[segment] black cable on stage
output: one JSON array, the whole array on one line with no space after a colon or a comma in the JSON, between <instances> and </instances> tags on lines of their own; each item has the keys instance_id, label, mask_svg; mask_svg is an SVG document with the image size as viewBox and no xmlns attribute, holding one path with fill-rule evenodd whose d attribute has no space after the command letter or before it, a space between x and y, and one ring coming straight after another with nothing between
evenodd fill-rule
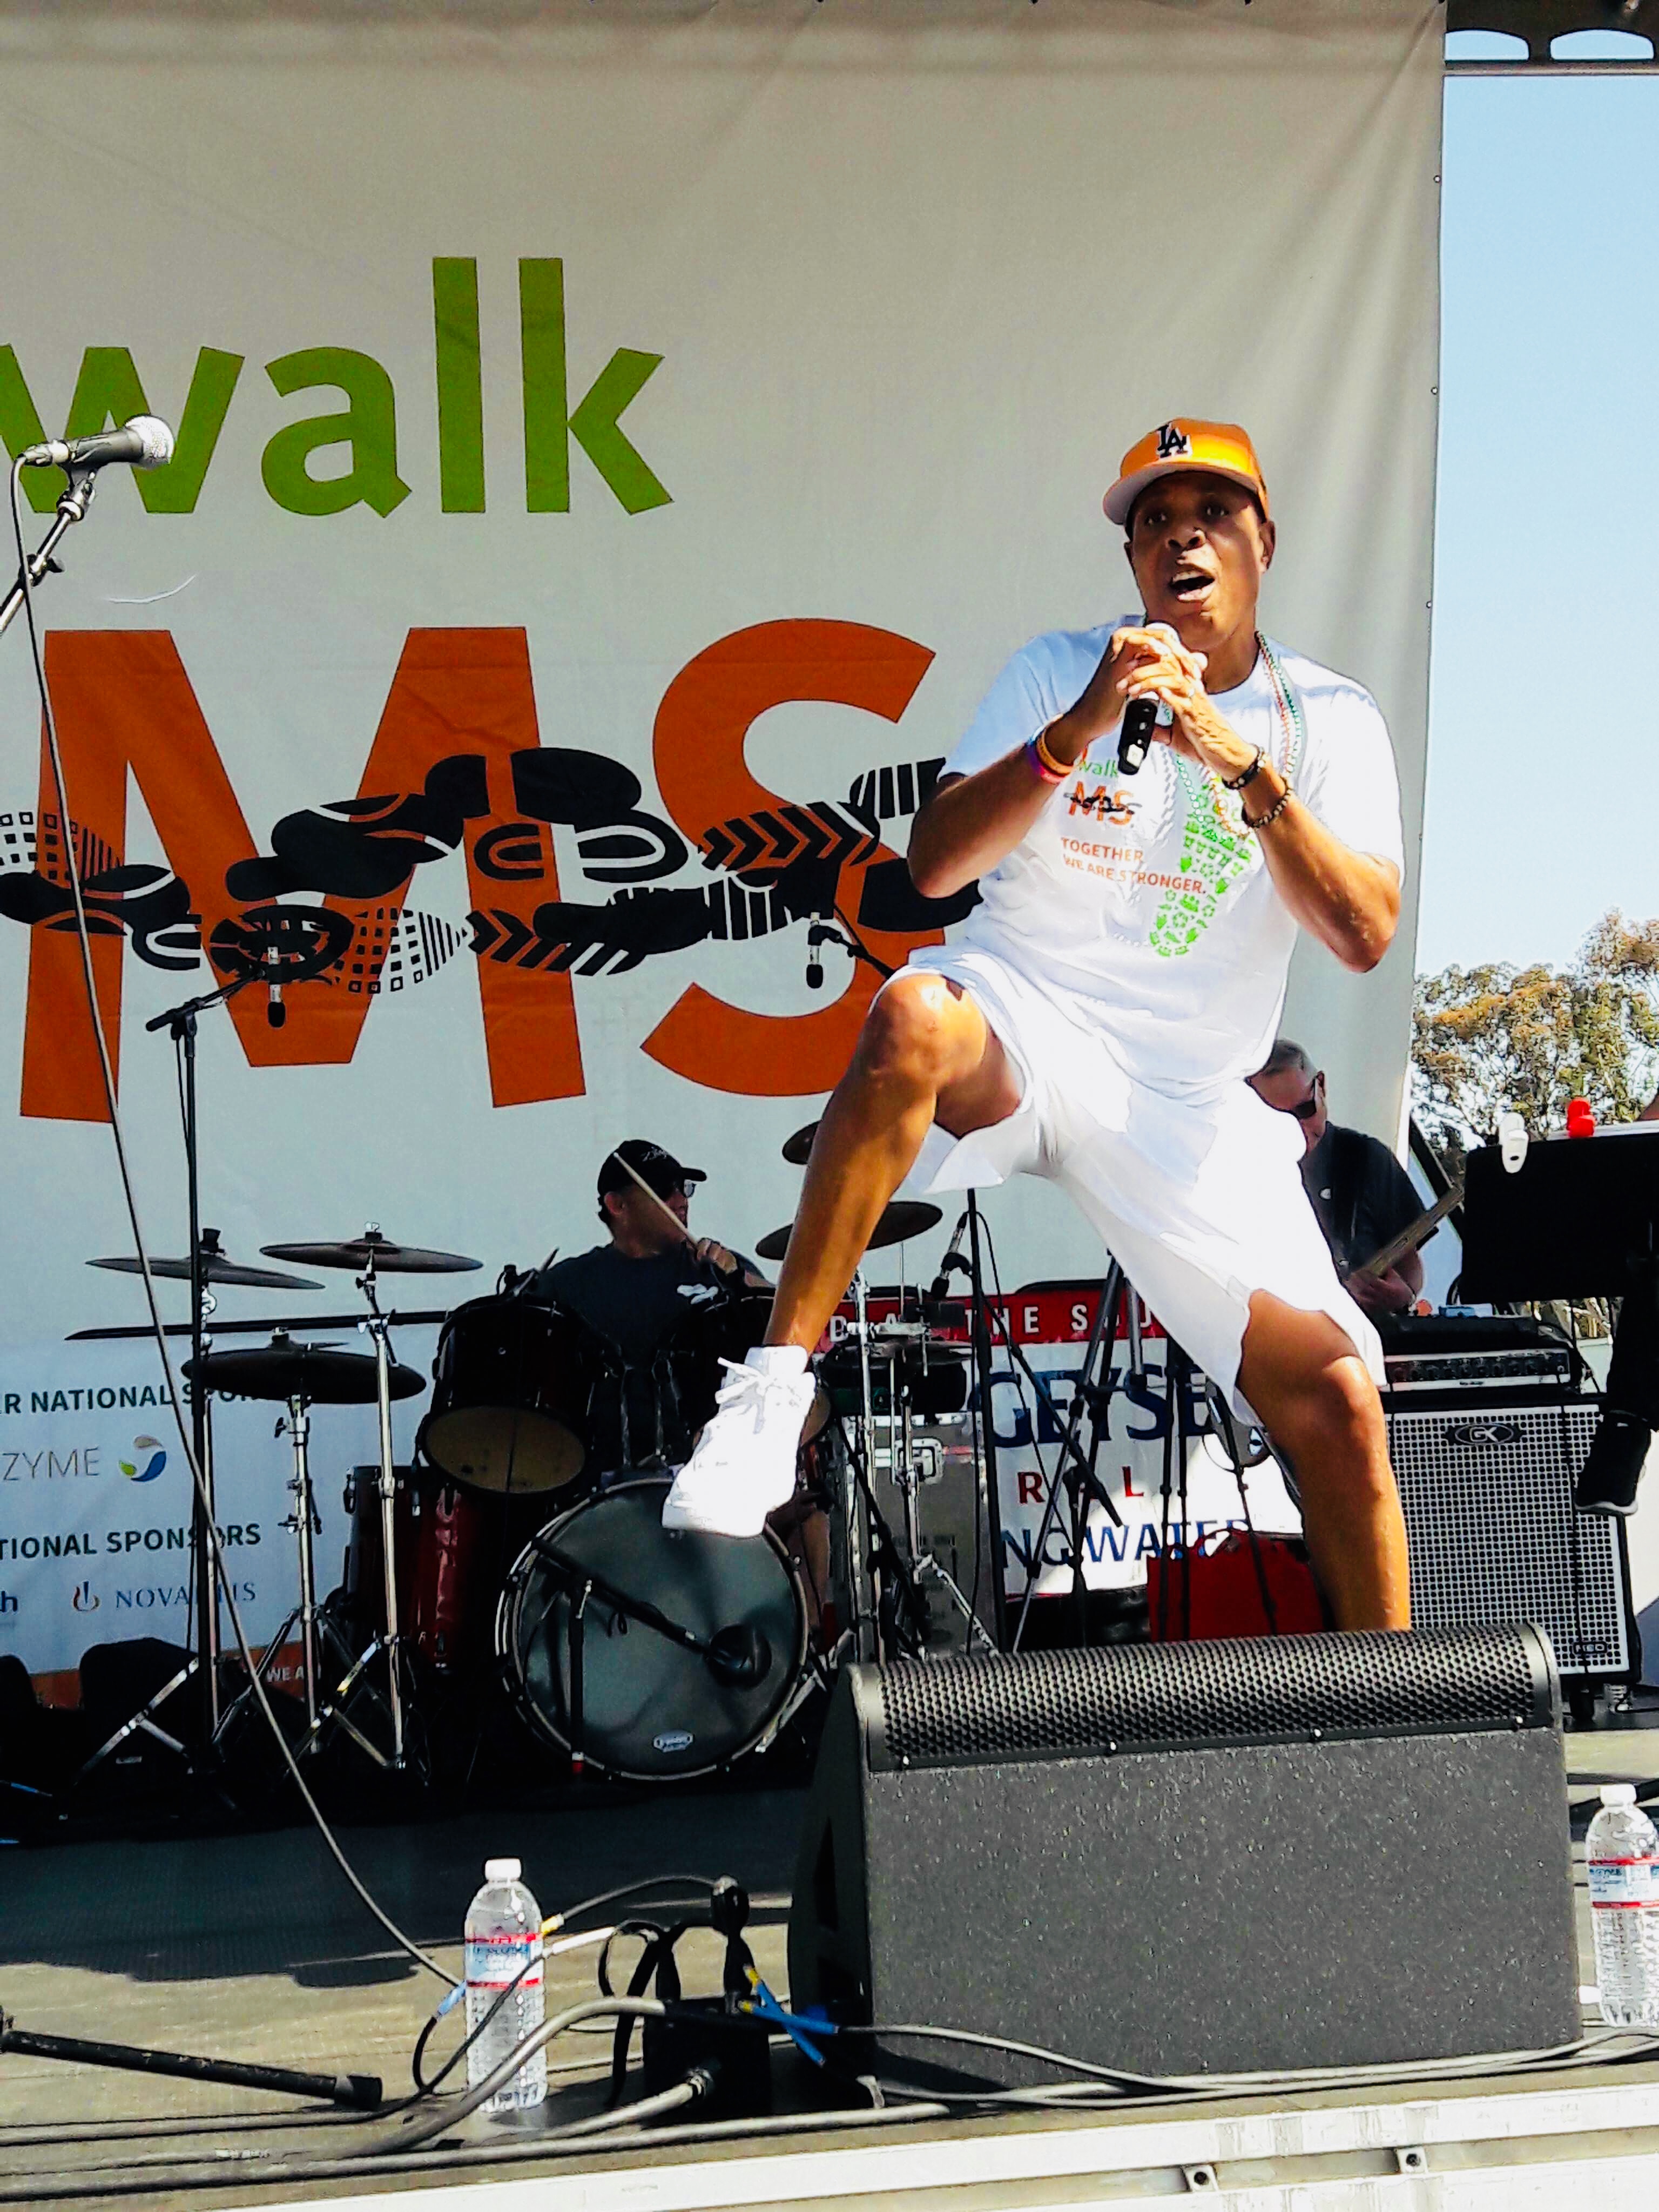
<instances>
[{"instance_id":1,"label":"black cable on stage","mask_svg":"<svg viewBox=\"0 0 1659 2212\"><path fill-rule=\"evenodd\" d=\"M1253 2096L1322 2087L1387 2086L1610 2067L1648 2061L1659 2048L1659 2035L1620 2029L1540 2051L1492 2053L1374 2068L1317 2069L1275 2075L1141 2076L994 2036L908 2024L838 2031L849 2038L871 2034L945 2041L998 2050L1086 2075L1085 2081L1025 2089L912 2094L907 2087L868 2074L855 2077L876 2101L886 2089L911 2100L903 2104L670 2127L628 2141L658 2146L773 2139L793 2135L908 2124L949 2117L968 2106L991 2111L1018 2107L1075 2111L1156 2109L1176 2095ZM207 2157L139 2175L0 2187L0 2203L24 2204L155 2193L167 2189L260 2186L334 2178L441 2172L459 2166L552 2160L582 2150L590 2141L662 2112L665 2106L656 2098L518 2142L477 2142L412 2154L467 2116L468 2098L401 2134L401 2148L365 2144L340 2155L272 2160L262 2152ZM475 2094L480 2104L513 2076L528 2056L585 2014L629 2009L647 2016L672 2009L642 1999L574 2007L526 2037ZM685 2083L665 2097L683 2101ZM1106 2089L1122 2090L1101 2103Z\"/></svg>"},{"instance_id":2,"label":"black cable on stage","mask_svg":"<svg viewBox=\"0 0 1659 2212\"><path fill-rule=\"evenodd\" d=\"M477 2026L470 2031L433 2077L424 2077L420 2068L428 2041L456 2001L455 1990L431 2014L419 2033L410 2061L416 2093L398 2110L434 2095L451 2072L495 2018L537 1960L528 1958L510 1983L499 1993ZM599 1907L641 1892L690 1887L714 1893L718 1881L701 1875L677 1874L641 1878L591 1896L552 1916L543 1923L544 1936ZM619 1929L585 1931L545 1949L540 1957L557 1956L587 1942L601 1942L604 1945L598 1976L603 1993L610 1994L605 1974L605 1960Z\"/></svg>"},{"instance_id":3,"label":"black cable on stage","mask_svg":"<svg viewBox=\"0 0 1659 2212\"><path fill-rule=\"evenodd\" d=\"M24 541L21 494L21 462L14 461L9 479L11 519L19 558L22 601L71 893L83 981L122 1190L170 1408L203 1517L212 1562L252 1692L317 1831L360 1901L402 1950L424 1969L453 1986L456 1979L391 1919L350 1865L311 1792L268 1698L245 1632L210 1506L210 1492L197 1458L158 1304L126 1149L111 1055L97 992L84 894L61 750L36 618L30 562Z\"/></svg>"}]
</instances>

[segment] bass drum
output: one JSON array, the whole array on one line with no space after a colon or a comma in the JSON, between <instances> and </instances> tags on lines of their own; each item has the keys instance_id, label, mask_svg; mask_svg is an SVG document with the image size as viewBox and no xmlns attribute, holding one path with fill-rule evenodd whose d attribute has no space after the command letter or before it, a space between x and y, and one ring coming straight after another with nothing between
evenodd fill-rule
<instances>
[{"instance_id":1,"label":"bass drum","mask_svg":"<svg viewBox=\"0 0 1659 2212\"><path fill-rule=\"evenodd\" d=\"M497 1493L553 1492L569 1486L582 1474L587 1461L587 1407L599 1358L598 1340L577 1317L557 1307L529 1302L520 1296L497 1295L472 1301L452 1311L443 1327L434 1365L434 1400L417 1435L417 1451L441 1474L465 1488Z\"/></svg>"},{"instance_id":2,"label":"bass drum","mask_svg":"<svg viewBox=\"0 0 1659 2212\"><path fill-rule=\"evenodd\" d=\"M580 1634L581 1759L612 1778L653 1781L690 1778L729 1764L755 1746L785 1703L805 1662L805 1607L782 1547L770 1534L744 1540L662 1529L660 1518L668 1479L627 1480L550 1522L525 1548L511 1574L497 1613L497 1651L512 1692L528 1723L550 1743L572 1754L572 1619L583 1575L591 1573L621 1597L636 1597L705 1642L737 1629L749 1664L726 1670L594 1592L587 1599Z\"/></svg>"}]
</instances>

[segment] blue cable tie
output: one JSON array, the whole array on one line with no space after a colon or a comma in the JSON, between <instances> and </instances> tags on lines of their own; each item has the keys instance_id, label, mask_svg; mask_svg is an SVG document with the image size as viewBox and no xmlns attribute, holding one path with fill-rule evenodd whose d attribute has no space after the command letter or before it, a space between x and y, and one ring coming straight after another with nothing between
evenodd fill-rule
<instances>
[{"instance_id":1,"label":"blue cable tie","mask_svg":"<svg viewBox=\"0 0 1659 2212\"><path fill-rule=\"evenodd\" d=\"M781 2028L811 2063L822 2067L826 2063L824 2055L810 2039L813 2035L826 2036L837 2033L835 2023L818 2008L802 2013L784 2010L764 1981L751 1970L750 1978L754 1994L750 2008Z\"/></svg>"}]
</instances>

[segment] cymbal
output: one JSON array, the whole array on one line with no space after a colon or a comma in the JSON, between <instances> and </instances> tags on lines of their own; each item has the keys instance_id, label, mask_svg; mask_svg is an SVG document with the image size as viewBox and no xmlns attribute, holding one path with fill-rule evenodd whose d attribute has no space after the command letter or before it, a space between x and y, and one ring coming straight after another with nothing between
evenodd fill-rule
<instances>
[{"instance_id":1,"label":"cymbal","mask_svg":"<svg viewBox=\"0 0 1659 2212\"><path fill-rule=\"evenodd\" d=\"M400 1245L383 1236L376 1224L370 1224L360 1238L338 1242L306 1242L276 1244L261 1248L265 1255L309 1266L366 1272L372 1260L375 1273L431 1273L472 1271L482 1266L479 1260L440 1250Z\"/></svg>"},{"instance_id":2,"label":"cymbal","mask_svg":"<svg viewBox=\"0 0 1659 2212\"><path fill-rule=\"evenodd\" d=\"M879 1217L866 1248L874 1249L908 1240L934 1227L943 1218L940 1208L927 1201L896 1200L890 1203ZM757 1256L768 1260L781 1260L786 1252L793 1224L787 1224L764 1236L755 1247Z\"/></svg>"},{"instance_id":3,"label":"cymbal","mask_svg":"<svg viewBox=\"0 0 1659 2212\"><path fill-rule=\"evenodd\" d=\"M802 1167L806 1164L819 1123L816 1121L794 1132L785 1142L781 1149L781 1157L788 1164Z\"/></svg>"},{"instance_id":4,"label":"cymbal","mask_svg":"<svg viewBox=\"0 0 1659 2212\"><path fill-rule=\"evenodd\" d=\"M376 1398L375 1358L374 1353L293 1340L279 1331L267 1346L214 1352L184 1364L183 1373L192 1381L198 1376L206 1387L222 1395L275 1401L301 1398L316 1404L369 1404ZM391 1396L395 1400L416 1395L425 1387L421 1374L412 1368L393 1363L390 1374Z\"/></svg>"},{"instance_id":5,"label":"cymbal","mask_svg":"<svg viewBox=\"0 0 1659 2212\"><path fill-rule=\"evenodd\" d=\"M318 1290L323 1286L306 1278L282 1271L262 1269L234 1263L220 1254L204 1251L204 1280L211 1286L234 1286L281 1290ZM149 1274L157 1279L190 1280L191 1273L190 1257L153 1257L149 1261ZM90 1259L86 1265L137 1276L142 1272L138 1260L133 1255Z\"/></svg>"}]
</instances>

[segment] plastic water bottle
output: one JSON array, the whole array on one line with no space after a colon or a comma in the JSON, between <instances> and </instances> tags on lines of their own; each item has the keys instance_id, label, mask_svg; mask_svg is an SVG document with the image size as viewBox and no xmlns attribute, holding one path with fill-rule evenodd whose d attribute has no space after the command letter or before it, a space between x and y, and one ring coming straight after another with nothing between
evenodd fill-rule
<instances>
[{"instance_id":1,"label":"plastic water bottle","mask_svg":"<svg viewBox=\"0 0 1659 2212\"><path fill-rule=\"evenodd\" d=\"M513 1990L467 2051L468 2081L473 2087L480 2084L544 2018L542 1917L536 1901L521 1880L521 1862L515 1857L486 1860L483 1883L469 1906L465 1929L465 1972L467 2030L473 2036L506 1990ZM528 2059L511 2081L484 2104L485 2113L513 2112L541 2105L546 2095L547 2063L544 2048Z\"/></svg>"},{"instance_id":2,"label":"plastic water bottle","mask_svg":"<svg viewBox=\"0 0 1659 2212\"><path fill-rule=\"evenodd\" d=\"M1617 1783L1601 1787L1601 1807L1588 1832L1586 1854L1601 2015L1611 2025L1659 2027L1659 1833L1637 1803L1634 1785Z\"/></svg>"}]
</instances>

